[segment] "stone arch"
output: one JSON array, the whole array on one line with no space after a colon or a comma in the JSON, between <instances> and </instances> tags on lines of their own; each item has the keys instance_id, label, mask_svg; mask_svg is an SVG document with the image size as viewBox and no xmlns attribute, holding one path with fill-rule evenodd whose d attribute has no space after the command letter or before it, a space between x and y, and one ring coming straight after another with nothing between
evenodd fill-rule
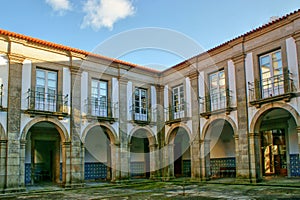
<instances>
[{"instance_id":1,"label":"stone arch","mask_svg":"<svg viewBox=\"0 0 300 200\"><path fill-rule=\"evenodd\" d=\"M259 132L258 128L259 130L260 123L264 115L268 113L270 110L278 108L283 109L290 113L293 117L295 121L297 126L300 126L300 117L298 112L290 105L285 103L277 102L272 102L274 103L264 105L256 112L251 121L250 128L250 133L255 133Z\"/></svg>"},{"instance_id":2,"label":"stone arch","mask_svg":"<svg viewBox=\"0 0 300 200\"><path fill-rule=\"evenodd\" d=\"M136 128L132 129L128 137L128 143L129 145L135 132L139 131L140 130L145 130L146 132L147 137L149 141L149 145L157 145L157 141L155 136L151 129L147 127L134 127Z\"/></svg>"},{"instance_id":3,"label":"stone arch","mask_svg":"<svg viewBox=\"0 0 300 200\"><path fill-rule=\"evenodd\" d=\"M90 130L95 127L97 126L104 127L108 130L107 133L109 138L111 142L111 144L117 144L119 143L117 135L113 128L105 123L99 122L95 122L90 124L84 129L81 139L83 144L84 142L85 144L85 140L87 135L89 131Z\"/></svg>"},{"instance_id":4,"label":"stone arch","mask_svg":"<svg viewBox=\"0 0 300 200\"><path fill-rule=\"evenodd\" d=\"M59 133L62 142L67 142L70 140L69 135L66 129L62 123L58 120L54 118L42 117L37 117L39 118L35 118L28 122L25 127L24 127L20 137L21 141L25 141L27 136L28 132L32 126L40 122L49 122L53 124L56 128Z\"/></svg>"},{"instance_id":5,"label":"stone arch","mask_svg":"<svg viewBox=\"0 0 300 200\"><path fill-rule=\"evenodd\" d=\"M166 139L167 144L173 143L176 136L173 131L177 128L183 128L187 133L189 138L190 144L192 141L192 134L189 128L184 124L179 124L172 126L170 130L168 131Z\"/></svg>"},{"instance_id":6,"label":"stone arch","mask_svg":"<svg viewBox=\"0 0 300 200\"><path fill-rule=\"evenodd\" d=\"M223 118L217 117L210 117L210 118L205 124L202 129L201 140L205 140L205 139L207 132L208 129L210 125L218 120L224 120L228 122L231 126L234 132L234 136L235 135L239 134L237 132L237 126L233 119L230 117L226 115L226 116L221 117Z\"/></svg>"},{"instance_id":7,"label":"stone arch","mask_svg":"<svg viewBox=\"0 0 300 200\"><path fill-rule=\"evenodd\" d=\"M7 138L4 127L3 127L1 123L0 124L0 140L6 140Z\"/></svg>"}]
</instances>

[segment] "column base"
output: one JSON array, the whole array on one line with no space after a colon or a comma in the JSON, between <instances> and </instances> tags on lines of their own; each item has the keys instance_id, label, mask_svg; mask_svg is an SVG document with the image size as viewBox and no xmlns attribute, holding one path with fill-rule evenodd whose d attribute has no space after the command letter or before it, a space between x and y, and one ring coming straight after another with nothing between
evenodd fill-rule
<instances>
[{"instance_id":1,"label":"column base","mask_svg":"<svg viewBox=\"0 0 300 200\"><path fill-rule=\"evenodd\" d=\"M72 184L67 184L61 186L64 188L81 188L85 187L85 183L70 183Z\"/></svg>"}]
</instances>

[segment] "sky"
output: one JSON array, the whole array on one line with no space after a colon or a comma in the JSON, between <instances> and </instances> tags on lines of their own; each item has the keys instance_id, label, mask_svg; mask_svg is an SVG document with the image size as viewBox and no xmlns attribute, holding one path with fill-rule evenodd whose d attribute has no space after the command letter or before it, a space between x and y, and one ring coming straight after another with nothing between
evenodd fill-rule
<instances>
[{"instance_id":1,"label":"sky","mask_svg":"<svg viewBox=\"0 0 300 200\"><path fill-rule=\"evenodd\" d=\"M0 28L56 43L115 58L161 70L172 66L197 54L210 49L268 22L272 16L283 16L300 8L300 0L202 0L10 0L8 1L1 1Z\"/></svg>"}]
</instances>

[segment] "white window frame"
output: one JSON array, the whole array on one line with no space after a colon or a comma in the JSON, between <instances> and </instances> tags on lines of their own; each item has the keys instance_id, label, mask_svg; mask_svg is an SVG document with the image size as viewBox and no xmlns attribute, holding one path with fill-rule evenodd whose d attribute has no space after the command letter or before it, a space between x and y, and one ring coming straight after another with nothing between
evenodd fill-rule
<instances>
[{"instance_id":1,"label":"white window frame","mask_svg":"<svg viewBox=\"0 0 300 200\"><path fill-rule=\"evenodd\" d=\"M35 110L40 110L45 111L56 112L57 108L57 72L39 68L37 68L36 71L36 77L35 98ZM43 74L43 77L39 76ZM51 79L51 75L55 75L52 77Z\"/></svg>"},{"instance_id":2,"label":"white window frame","mask_svg":"<svg viewBox=\"0 0 300 200\"><path fill-rule=\"evenodd\" d=\"M211 111L213 111L226 108L227 104L226 91L226 82L225 71L223 70L222 70L209 74L209 86L210 92L209 90L210 107ZM215 78L216 80L213 79Z\"/></svg>"},{"instance_id":3,"label":"white window frame","mask_svg":"<svg viewBox=\"0 0 300 200\"><path fill-rule=\"evenodd\" d=\"M147 89L139 88L135 88L134 99L134 119L140 121L147 121L148 119L148 96Z\"/></svg>"},{"instance_id":4,"label":"white window frame","mask_svg":"<svg viewBox=\"0 0 300 200\"><path fill-rule=\"evenodd\" d=\"M184 109L185 105L184 96L184 86L183 84L172 88L172 109L171 111L173 115L173 119L177 119L185 117L184 116Z\"/></svg>"},{"instance_id":5,"label":"white window frame","mask_svg":"<svg viewBox=\"0 0 300 200\"><path fill-rule=\"evenodd\" d=\"M108 115L108 82L103 80L92 79L91 88L91 114L94 116L103 117L107 117Z\"/></svg>"},{"instance_id":6,"label":"white window frame","mask_svg":"<svg viewBox=\"0 0 300 200\"><path fill-rule=\"evenodd\" d=\"M261 90L261 96L262 98L266 98L279 95L284 93L284 79L283 74L282 55L281 50L277 50L272 52L259 56L259 63ZM275 54L280 55L279 59L274 59ZM268 62L264 62L264 59L268 59ZM265 70L265 69L269 69L270 70Z\"/></svg>"}]
</instances>

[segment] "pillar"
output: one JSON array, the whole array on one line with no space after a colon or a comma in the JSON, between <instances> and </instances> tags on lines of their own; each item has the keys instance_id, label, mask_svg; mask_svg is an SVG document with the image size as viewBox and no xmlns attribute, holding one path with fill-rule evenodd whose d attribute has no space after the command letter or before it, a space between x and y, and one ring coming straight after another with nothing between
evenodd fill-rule
<instances>
[{"instance_id":1,"label":"pillar","mask_svg":"<svg viewBox=\"0 0 300 200\"><path fill-rule=\"evenodd\" d=\"M156 144L151 144L153 145L149 145L150 162L150 179L153 179L157 177L157 173L158 167L157 168L158 156L159 156L158 153L157 149L158 145Z\"/></svg>"},{"instance_id":2,"label":"pillar","mask_svg":"<svg viewBox=\"0 0 300 200\"><path fill-rule=\"evenodd\" d=\"M205 176L205 180L210 180L211 173L210 166L210 143L211 141L206 139L203 141L204 155L204 162L205 170L204 174Z\"/></svg>"},{"instance_id":3,"label":"pillar","mask_svg":"<svg viewBox=\"0 0 300 200\"><path fill-rule=\"evenodd\" d=\"M259 152L257 152L260 148L258 142L259 144L259 134L255 133L249 133L249 144L250 162L250 180L253 184L254 183L258 182L260 178L259 176L260 166L259 168L260 162Z\"/></svg>"},{"instance_id":4,"label":"pillar","mask_svg":"<svg viewBox=\"0 0 300 200\"><path fill-rule=\"evenodd\" d=\"M128 141L127 128L128 118L127 114L128 110L128 98L127 89L128 80L126 78L122 77L119 80L119 91L120 89L119 96L119 139L120 143L119 154L119 159L117 165L118 171L120 172L119 177L121 179L128 179L130 176L129 172L130 170L130 166L129 168L130 162L130 155Z\"/></svg>"},{"instance_id":5,"label":"pillar","mask_svg":"<svg viewBox=\"0 0 300 200\"><path fill-rule=\"evenodd\" d=\"M198 81L199 75L198 71L194 71L189 77L191 82L191 95L192 125L192 135L193 141L190 141L191 147L191 178L194 179L200 179L200 142L199 144L200 138L200 130L199 109L199 96Z\"/></svg>"},{"instance_id":6,"label":"pillar","mask_svg":"<svg viewBox=\"0 0 300 200\"><path fill-rule=\"evenodd\" d=\"M67 187L71 187L71 155L70 150L71 142L62 142L62 186ZM57 163L59 163L58 161ZM57 172L57 169L56 170ZM56 177L57 179L57 176Z\"/></svg>"},{"instance_id":7,"label":"pillar","mask_svg":"<svg viewBox=\"0 0 300 200\"><path fill-rule=\"evenodd\" d=\"M19 179L20 185L21 187L25 187L25 152L26 144L26 140L21 140L20 143L20 160L21 166L19 170L20 170L20 181ZM23 168L22 166L23 164Z\"/></svg>"},{"instance_id":8,"label":"pillar","mask_svg":"<svg viewBox=\"0 0 300 200\"><path fill-rule=\"evenodd\" d=\"M117 161L119 160L118 155L119 155L118 152L119 151L118 144L110 144L111 154L111 181L114 182L117 180L118 176L119 172L120 173L117 168L119 167L116 166L118 162Z\"/></svg>"},{"instance_id":9,"label":"pillar","mask_svg":"<svg viewBox=\"0 0 300 200\"><path fill-rule=\"evenodd\" d=\"M162 177L168 176L167 175L167 164L165 164L165 159L164 161L166 151L161 150L165 148L165 127L164 108L164 86L162 85L155 85L157 94L156 96L157 98L157 123L156 121L157 129L157 140L158 138L157 155L158 153L156 160L158 161L156 162L157 168L157 176Z\"/></svg>"},{"instance_id":10,"label":"pillar","mask_svg":"<svg viewBox=\"0 0 300 200\"><path fill-rule=\"evenodd\" d=\"M237 134L239 138L238 142L238 162L236 164L237 169L236 174L237 178L248 182L250 178L250 161L248 130L248 113L247 106L248 108L247 97L246 85L245 62L245 54L241 53L232 58L235 66L236 80L236 88L237 102L238 124L238 129ZM255 158L251 158L252 160Z\"/></svg>"},{"instance_id":11,"label":"pillar","mask_svg":"<svg viewBox=\"0 0 300 200\"><path fill-rule=\"evenodd\" d=\"M25 167L24 163L20 163L20 140L19 142L20 134L21 112L20 113L21 107L21 100L22 94L21 96L22 80L22 63L24 58L17 55L8 55L9 59L9 63L8 96L7 124L7 143L6 156L7 154L6 161L6 175L5 192L13 192L23 190L25 189L21 187L19 181L20 177L19 171L20 167Z\"/></svg>"},{"instance_id":12,"label":"pillar","mask_svg":"<svg viewBox=\"0 0 300 200\"><path fill-rule=\"evenodd\" d=\"M167 152L165 154L165 159L163 159L169 163L167 163L168 165L167 174L166 178L168 179L173 178L175 177L174 172L174 144L169 144L165 146L165 148Z\"/></svg>"},{"instance_id":13,"label":"pillar","mask_svg":"<svg viewBox=\"0 0 300 200\"><path fill-rule=\"evenodd\" d=\"M83 157L84 151L82 151L82 145L80 137L81 133L81 79L81 75L82 71L80 67L74 66L70 66L71 76L71 90L70 99L71 113L70 117L71 121L70 126L71 126L70 131L71 144L70 149L71 153L70 158L70 167L71 183L70 187L81 187L84 183L84 179L82 175L83 170L82 169L83 164L84 160Z\"/></svg>"}]
</instances>

